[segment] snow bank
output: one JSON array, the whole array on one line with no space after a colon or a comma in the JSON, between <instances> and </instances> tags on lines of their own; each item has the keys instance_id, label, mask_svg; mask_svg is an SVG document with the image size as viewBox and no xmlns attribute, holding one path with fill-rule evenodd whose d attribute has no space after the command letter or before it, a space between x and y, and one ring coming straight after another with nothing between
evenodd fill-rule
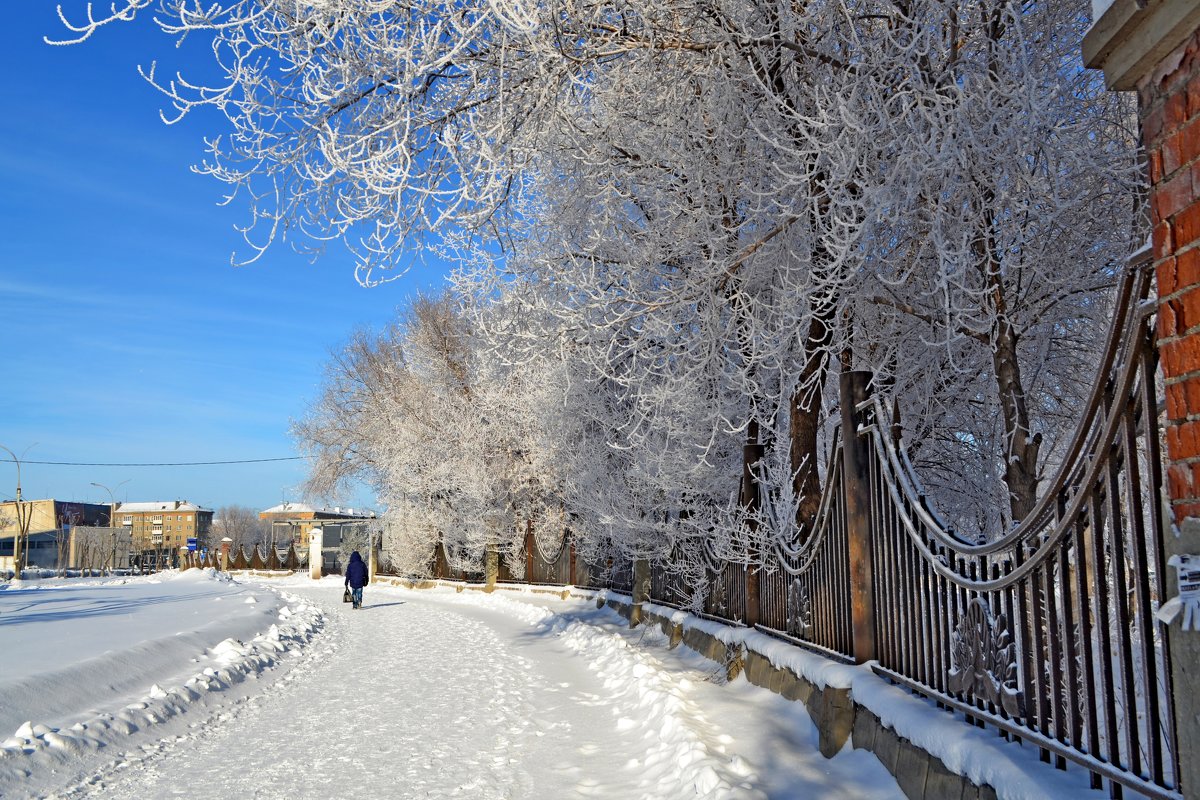
<instances>
[{"instance_id":1,"label":"snow bank","mask_svg":"<svg viewBox=\"0 0 1200 800\"><path fill-rule=\"evenodd\" d=\"M292 596L257 587L243 586L212 570L191 570L181 573L92 582L63 582L11 587L0 593L0 631L5 648L21 656L0 661L0 787L20 779L23 791L38 795L39 775L86 764L96 752L142 730L160 737L154 729L195 705L219 704L221 693L275 665L281 655L310 641L325 623L320 610Z\"/></svg>"},{"instance_id":2,"label":"snow bank","mask_svg":"<svg viewBox=\"0 0 1200 800\"><path fill-rule=\"evenodd\" d=\"M851 699L877 716L882 724L922 749L940 758L947 768L979 785L987 784L996 789L999 800L1043 800L1047 797L1099 797L1090 787L1088 773L1072 764L1066 772L1052 769L1040 761L1038 748L1002 740L993 729L982 729L966 724L962 717L937 708L933 703L885 680L871 669L871 663L855 666L838 663L758 631L709 620L672 607L643 602L644 611L690 629L702 631L726 645L740 646L766 657L775 668L787 668L819 689L828 687L850 690ZM597 600L630 604L629 595L603 590L588 593ZM512 604L524 608L537 598L531 594L527 601ZM540 625L554 625L547 619L541 619Z\"/></svg>"}]
</instances>

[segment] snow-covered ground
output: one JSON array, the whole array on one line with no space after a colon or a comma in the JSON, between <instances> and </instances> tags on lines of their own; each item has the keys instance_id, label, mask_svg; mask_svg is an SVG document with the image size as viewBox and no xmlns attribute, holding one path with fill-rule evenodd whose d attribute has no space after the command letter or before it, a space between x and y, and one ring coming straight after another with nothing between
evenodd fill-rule
<instances>
[{"instance_id":1,"label":"snow-covered ground","mask_svg":"<svg viewBox=\"0 0 1200 800\"><path fill-rule=\"evenodd\" d=\"M872 755L847 748L832 761L820 757L813 728L803 707L741 681L723 687L717 667L683 648L668 652L648 629L629 631L622 617L588 603L539 596L367 587L365 608L355 611L341 603L338 579L236 582L196 569L183 574L112 581L30 581L0 590L0 738L0 793L5 797L169 797L634 798L901 798L896 783Z\"/></svg>"},{"instance_id":2,"label":"snow-covered ground","mask_svg":"<svg viewBox=\"0 0 1200 800\"><path fill-rule=\"evenodd\" d=\"M256 693L256 678L284 662L288 653L300 654L323 626L323 615L315 606L272 589L236 583L211 571L196 571L110 580L38 580L0 584L0 756L0 797L46 796L114 760L122 749L155 748L160 741L211 720L217 712Z\"/></svg>"},{"instance_id":3,"label":"snow-covered ground","mask_svg":"<svg viewBox=\"0 0 1200 800\"><path fill-rule=\"evenodd\" d=\"M0 797L220 797L581 798L900 798L898 785L872 755L847 747L832 760L823 759L806 708L738 679L725 685L723 669L683 647L670 651L657 626L630 630L622 617L591 602L529 592L478 593L368 586L365 609L342 605L340 580L292 578L236 581L208 569L150 577L29 581L0 584ZM820 685L841 685L895 729L974 777L997 785L1001 798L1090 797L1084 773L1051 771L1037 764L1037 753L967 725L877 678L868 668L839 666L748 630L729 628L654 606L724 640L741 642Z\"/></svg>"}]
</instances>

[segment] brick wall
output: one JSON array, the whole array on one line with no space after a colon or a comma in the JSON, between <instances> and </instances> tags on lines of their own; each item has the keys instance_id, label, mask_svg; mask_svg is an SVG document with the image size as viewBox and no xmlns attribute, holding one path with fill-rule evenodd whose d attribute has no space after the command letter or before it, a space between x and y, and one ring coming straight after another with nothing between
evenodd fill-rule
<instances>
[{"instance_id":1,"label":"brick wall","mask_svg":"<svg viewBox=\"0 0 1200 800\"><path fill-rule=\"evenodd\" d=\"M1195 33L1138 85L1144 139L1149 163L1154 255L1160 306L1157 332L1166 391L1168 482L1175 521L1200 516L1200 32Z\"/></svg>"}]
</instances>

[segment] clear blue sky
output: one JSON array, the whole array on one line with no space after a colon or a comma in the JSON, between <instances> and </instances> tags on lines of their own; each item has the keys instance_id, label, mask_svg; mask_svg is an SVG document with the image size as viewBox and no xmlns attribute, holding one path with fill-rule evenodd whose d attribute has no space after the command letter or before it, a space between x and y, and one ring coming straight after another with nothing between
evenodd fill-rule
<instances>
[{"instance_id":1,"label":"clear blue sky","mask_svg":"<svg viewBox=\"0 0 1200 800\"><path fill-rule=\"evenodd\" d=\"M217 116L205 115L168 128L158 120L161 97L137 75L136 66L157 57L179 58L171 41L145 20L108 28L80 46L50 47L41 38L62 32L51 2L22 3L0 28L1 87L7 110L0 131L0 225L0 443L31 461L100 462L188 462L296 456L287 428L315 400L327 356L361 326L380 327L413 292L441 286L441 272L427 267L387 286L366 289L355 283L351 258L336 245L315 266L284 244L253 266L233 268L228 261L241 240L231 226L245 220L245 207L217 207L223 185L188 171L203 155L202 136L224 131ZM305 461L235 466L167 468L63 467L26 463L21 469L24 497L109 502L108 493L90 482L116 487L118 501L186 499L212 508L235 503L263 509L286 498L299 501ZM17 473L11 462L0 462L0 500L12 498ZM337 500L350 505L368 505L373 498L363 490ZM83 9L84 1L67 0L66 6Z\"/></svg>"}]
</instances>

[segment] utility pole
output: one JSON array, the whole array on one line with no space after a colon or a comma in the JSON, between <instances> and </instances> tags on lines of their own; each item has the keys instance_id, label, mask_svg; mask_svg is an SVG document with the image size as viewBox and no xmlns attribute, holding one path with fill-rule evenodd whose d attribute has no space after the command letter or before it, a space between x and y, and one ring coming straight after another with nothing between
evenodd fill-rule
<instances>
[{"instance_id":1,"label":"utility pole","mask_svg":"<svg viewBox=\"0 0 1200 800\"><path fill-rule=\"evenodd\" d=\"M115 498L112 489L103 484L91 481L90 485L104 489L110 494L110 507L109 524L112 540L110 562L110 575L116 566L116 537ZM116 489L128 482L128 479L118 484Z\"/></svg>"},{"instance_id":2,"label":"utility pole","mask_svg":"<svg viewBox=\"0 0 1200 800\"><path fill-rule=\"evenodd\" d=\"M29 522L29 515L23 507L20 466L20 459L7 447L0 444L0 448L9 454L16 465L16 484L15 503L17 515L17 528L14 538L13 558L14 572L14 578L19 580L24 566L21 551L22 538L26 538Z\"/></svg>"}]
</instances>

